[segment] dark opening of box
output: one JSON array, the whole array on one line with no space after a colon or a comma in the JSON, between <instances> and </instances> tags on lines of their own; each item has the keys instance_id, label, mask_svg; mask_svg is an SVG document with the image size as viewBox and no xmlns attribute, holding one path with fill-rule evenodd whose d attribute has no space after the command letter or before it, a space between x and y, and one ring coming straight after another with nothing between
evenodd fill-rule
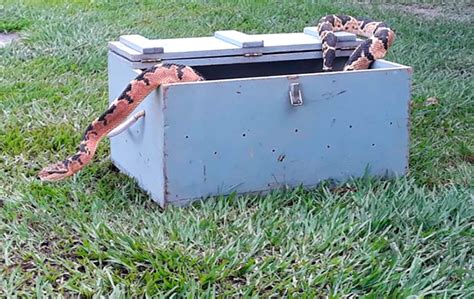
<instances>
[{"instance_id":1,"label":"dark opening of box","mask_svg":"<svg viewBox=\"0 0 474 299\"><path fill-rule=\"evenodd\" d=\"M217 65L195 66L193 68L203 75L206 80L212 80L254 77L273 76L312 73L317 73L322 72L322 59L306 59L304 60L276 61L270 62L244 63ZM334 63L334 71L342 70L344 65L348 58L349 57L337 57Z\"/></svg>"}]
</instances>

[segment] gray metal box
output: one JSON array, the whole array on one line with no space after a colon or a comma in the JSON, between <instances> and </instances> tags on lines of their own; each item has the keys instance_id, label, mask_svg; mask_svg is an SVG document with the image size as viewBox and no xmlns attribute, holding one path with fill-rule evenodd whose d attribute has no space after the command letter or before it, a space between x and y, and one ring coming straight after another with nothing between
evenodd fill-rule
<instances>
[{"instance_id":1,"label":"gray metal box","mask_svg":"<svg viewBox=\"0 0 474 299\"><path fill-rule=\"evenodd\" d=\"M340 181L366 174L381 176L403 176L408 169L409 129L409 111L411 68L383 60L376 61L369 70L320 73L322 62L321 43L313 27L307 27L303 33L259 34L249 35L235 31L221 31L210 37L149 40L139 35L121 36L120 41L109 43L108 69L110 101L114 100L131 80L143 69L161 61L179 63L192 66L202 73L207 80L202 82L167 84L154 91L137 107L136 111L145 111L145 116L121 134L111 138L111 156L114 164L123 172L130 176L162 206L169 204L182 205L196 199L232 193L263 192L282 186L315 186L325 178ZM361 41L351 34L339 32L336 65L341 69L348 56Z\"/></svg>"}]
</instances>

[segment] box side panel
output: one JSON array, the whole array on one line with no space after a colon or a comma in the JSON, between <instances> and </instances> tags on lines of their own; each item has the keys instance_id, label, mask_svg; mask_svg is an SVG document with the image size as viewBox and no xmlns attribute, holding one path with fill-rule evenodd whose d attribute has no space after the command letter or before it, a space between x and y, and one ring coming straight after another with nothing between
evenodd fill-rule
<instances>
[{"instance_id":1,"label":"box side panel","mask_svg":"<svg viewBox=\"0 0 474 299\"><path fill-rule=\"evenodd\" d=\"M364 175L366 171L373 175L404 175L408 165L408 112L410 71L405 68L358 72L347 72L281 77L218 81L168 86L164 92L165 136L167 175L167 200L176 203L192 198L222 194L258 191L271 189L283 184L291 186L304 185L312 186L325 179L343 180ZM304 105L296 107L289 104L289 87L291 83L300 83Z\"/></svg>"},{"instance_id":2,"label":"box side panel","mask_svg":"<svg viewBox=\"0 0 474 299\"><path fill-rule=\"evenodd\" d=\"M153 200L157 201L160 205L164 206L163 151L163 121L158 92L154 91L140 104L132 114L145 109L145 117L141 119L125 131L118 135L110 138L112 160L119 169L136 180L140 187L150 194ZM108 61L109 91L109 102L115 100L122 92L130 81L141 71L130 68L128 63L122 58L109 52Z\"/></svg>"}]
</instances>

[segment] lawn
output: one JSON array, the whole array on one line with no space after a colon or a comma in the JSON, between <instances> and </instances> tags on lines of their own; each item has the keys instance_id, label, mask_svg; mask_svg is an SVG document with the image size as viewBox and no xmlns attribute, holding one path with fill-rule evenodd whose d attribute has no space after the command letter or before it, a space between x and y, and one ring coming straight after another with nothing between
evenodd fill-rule
<instances>
[{"instance_id":1,"label":"lawn","mask_svg":"<svg viewBox=\"0 0 474 299\"><path fill-rule=\"evenodd\" d=\"M328 1L12 1L0 4L0 32L18 31L23 39L0 50L0 272L0 296L80 295L86 297L97 295L124 297L145 295L216 296L328 296L333 298L351 296L386 297L430 296L474 298L474 201L473 192L474 56L473 5L442 6L334 4ZM231 196L211 199L183 208L160 209L132 180L117 172L110 162L108 142L103 142L93 163L73 178L56 183L42 183L35 177L40 168L73 153L86 125L107 106L107 42L125 34L139 33L150 38L181 37L212 35L215 30L235 29L250 33L298 32L327 13L350 14L384 20L397 30L397 39L387 59L414 67L411 119L410 175L395 180L379 181L367 177L336 187L325 184L313 190L282 190L263 196ZM428 105L426 99L436 97L437 103Z\"/></svg>"}]
</instances>

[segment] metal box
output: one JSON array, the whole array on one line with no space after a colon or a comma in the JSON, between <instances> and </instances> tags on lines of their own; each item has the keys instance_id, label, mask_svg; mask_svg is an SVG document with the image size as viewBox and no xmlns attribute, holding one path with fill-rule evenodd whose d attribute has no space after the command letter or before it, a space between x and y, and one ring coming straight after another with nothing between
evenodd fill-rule
<instances>
[{"instance_id":1,"label":"metal box","mask_svg":"<svg viewBox=\"0 0 474 299\"><path fill-rule=\"evenodd\" d=\"M114 164L123 172L136 179L140 187L162 206L169 204L182 205L201 198L232 193L264 192L282 186L300 186L311 187L326 179L341 181L366 174L377 176L403 176L408 169L409 131L409 111L411 68L383 60L376 61L369 70L321 73L322 63L321 43L314 27L308 27L301 33L263 34L248 35L237 31L220 31L209 37L151 40L138 35L121 36L119 41L109 43L108 70L110 101L114 100L131 80L143 69L161 61L189 65L198 70L207 80L202 82L166 84L150 94L135 111L145 111L145 116L120 134L111 138L111 157ZM350 54L361 41L352 34L338 33L336 65L340 70Z\"/></svg>"}]
</instances>

